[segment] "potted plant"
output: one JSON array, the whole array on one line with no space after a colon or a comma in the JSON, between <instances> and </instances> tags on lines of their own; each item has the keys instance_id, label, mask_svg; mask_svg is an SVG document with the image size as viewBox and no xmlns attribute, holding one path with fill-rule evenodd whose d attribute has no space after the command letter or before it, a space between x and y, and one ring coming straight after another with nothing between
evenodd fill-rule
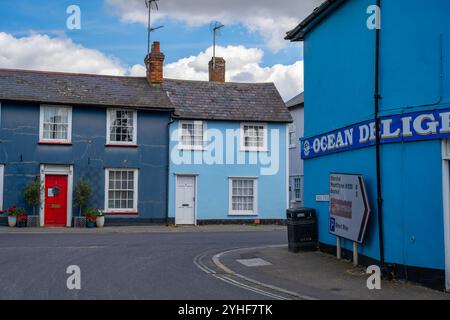
<instances>
[{"instance_id":1,"label":"potted plant","mask_svg":"<svg viewBox=\"0 0 450 320\"><path fill-rule=\"evenodd\" d=\"M17 222L17 210L15 206L8 209L8 223L9 227L15 227Z\"/></svg>"},{"instance_id":2,"label":"potted plant","mask_svg":"<svg viewBox=\"0 0 450 320\"><path fill-rule=\"evenodd\" d=\"M105 224L105 217L104 213L100 210L97 210L96 224L98 228L103 228Z\"/></svg>"},{"instance_id":3,"label":"potted plant","mask_svg":"<svg viewBox=\"0 0 450 320\"><path fill-rule=\"evenodd\" d=\"M41 186L40 181L36 179L36 180L27 185L24 190L24 198L27 203L33 210L33 214L35 217L36 213L36 207L40 206L41 196Z\"/></svg>"},{"instance_id":4,"label":"potted plant","mask_svg":"<svg viewBox=\"0 0 450 320\"><path fill-rule=\"evenodd\" d=\"M86 227L89 228L95 228L96 226L96 222L98 214L98 211L93 209L89 209L85 211L86 221Z\"/></svg>"},{"instance_id":5,"label":"potted plant","mask_svg":"<svg viewBox=\"0 0 450 320\"><path fill-rule=\"evenodd\" d=\"M24 209L20 208L21 209L17 209L17 227L22 228L26 227L27 225L27 216Z\"/></svg>"},{"instance_id":6,"label":"potted plant","mask_svg":"<svg viewBox=\"0 0 450 320\"><path fill-rule=\"evenodd\" d=\"M91 195L91 188L89 184L84 178L80 178L77 184L77 186L74 195L74 202L75 206L79 208L79 216L83 215L82 214L83 209L86 208L89 203L89 202Z\"/></svg>"}]
</instances>

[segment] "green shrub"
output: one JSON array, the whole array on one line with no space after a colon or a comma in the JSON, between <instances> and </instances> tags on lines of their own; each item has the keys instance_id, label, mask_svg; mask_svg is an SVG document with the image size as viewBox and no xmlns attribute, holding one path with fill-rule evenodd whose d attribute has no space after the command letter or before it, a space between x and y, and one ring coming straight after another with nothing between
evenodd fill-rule
<instances>
[{"instance_id":1,"label":"green shrub","mask_svg":"<svg viewBox=\"0 0 450 320\"><path fill-rule=\"evenodd\" d=\"M91 195L91 188L89 183L83 178L81 178L78 182L76 188L74 196L74 202L75 206L79 208L80 217L83 210L83 209L87 207L89 203Z\"/></svg>"},{"instance_id":2,"label":"green shrub","mask_svg":"<svg viewBox=\"0 0 450 320\"><path fill-rule=\"evenodd\" d=\"M28 205L33 208L33 215L36 215L36 207L40 206L41 198L41 185L39 180L35 180L26 186L24 190L24 198Z\"/></svg>"}]
</instances>

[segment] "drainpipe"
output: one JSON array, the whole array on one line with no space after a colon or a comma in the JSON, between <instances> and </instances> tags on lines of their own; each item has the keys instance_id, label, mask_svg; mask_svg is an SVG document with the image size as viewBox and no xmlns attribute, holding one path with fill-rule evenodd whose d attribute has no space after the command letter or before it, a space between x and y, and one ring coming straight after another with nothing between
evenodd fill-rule
<instances>
[{"instance_id":1,"label":"drainpipe","mask_svg":"<svg viewBox=\"0 0 450 320\"><path fill-rule=\"evenodd\" d=\"M170 159L171 154L170 149L170 141L171 143L170 134L170 128L171 126L175 121L173 112L170 117L170 120L167 125L168 140L167 161L167 167L166 172L167 170L166 179L166 219L165 217L166 222L166 226L169 226L169 205L170 207L169 200L169 196L170 188L169 190L170 176L170 165L171 157Z\"/></svg>"},{"instance_id":2,"label":"drainpipe","mask_svg":"<svg viewBox=\"0 0 450 320\"><path fill-rule=\"evenodd\" d=\"M378 221L379 243L380 267L383 271L385 262L384 257L384 250L383 227L383 204L382 189L381 166L381 136L379 110L381 96L380 91L380 28L381 26L380 21L377 20L375 54L375 91L374 95L375 101L375 121L377 130L376 139L376 169L377 191L377 211ZM376 4L380 13L377 19L381 17L381 0L377 0Z\"/></svg>"}]
</instances>

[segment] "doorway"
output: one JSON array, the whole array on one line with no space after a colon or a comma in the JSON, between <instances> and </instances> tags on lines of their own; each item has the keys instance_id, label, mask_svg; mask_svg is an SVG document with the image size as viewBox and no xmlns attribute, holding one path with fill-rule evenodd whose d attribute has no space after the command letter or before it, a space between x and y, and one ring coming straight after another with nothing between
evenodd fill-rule
<instances>
[{"instance_id":1,"label":"doorway","mask_svg":"<svg viewBox=\"0 0 450 320\"><path fill-rule=\"evenodd\" d=\"M176 177L176 204L175 225L196 225L196 176L178 175Z\"/></svg>"},{"instance_id":2,"label":"doorway","mask_svg":"<svg viewBox=\"0 0 450 320\"><path fill-rule=\"evenodd\" d=\"M58 165L41 165L41 186L42 184L41 195L40 222L41 227L70 227L72 223L72 204L73 182L73 171L72 166Z\"/></svg>"}]
</instances>

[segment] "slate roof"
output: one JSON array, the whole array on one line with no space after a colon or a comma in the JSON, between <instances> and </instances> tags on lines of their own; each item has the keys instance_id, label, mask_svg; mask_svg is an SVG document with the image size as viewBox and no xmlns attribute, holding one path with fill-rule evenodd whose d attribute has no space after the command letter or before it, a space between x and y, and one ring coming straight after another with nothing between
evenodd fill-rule
<instances>
[{"instance_id":1,"label":"slate roof","mask_svg":"<svg viewBox=\"0 0 450 320\"><path fill-rule=\"evenodd\" d=\"M286 103L287 108L294 108L296 107L304 104L304 92L302 92L287 102Z\"/></svg>"},{"instance_id":2,"label":"slate roof","mask_svg":"<svg viewBox=\"0 0 450 320\"><path fill-rule=\"evenodd\" d=\"M222 83L202 81L178 80L165 79L163 86L167 91L170 98L176 109L176 115L184 119L211 120L247 121L256 122L292 122L292 118L281 97L278 91L273 83Z\"/></svg>"},{"instance_id":3,"label":"slate roof","mask_svg":"<svg viewBox=\"0 0 450 320\"><path fill-rule=\"evenodd\" d=\"M309 32L322 21L336 10L337 8L348 0L326 0L301 22L297 27L290 31L288 31L285 40L296 41L303 41L305 36Z\"/></svg>"},{"instance_id":4,"label":"slate roof","mask_svg":"<svg viewBox=\"0 0 450 320\"><path fill-rule=\"evenodd\" d=\"M118 107L129 107L147 109L173 110L173 106L164 91L159 88L149 86L146 78L78 74L16 70L10 70L0 69L0 100L4 100L77 105L90 105Z\"/></svg>"},{"instance_id":5,"label":"slate roof","mask_svg":"<svg viewBox=\"0 0 450 320\"><path fill-rule=\"evenodd\" d=\"M292 122L291 116L274 84L270 83L219 83L204 81L174 80L165 79L162 86L149 86L146 77L134 77L112 76L19 70L0 69L0 100L76 105L115 107L127 107L141 109L174 111L175 115L187 119L210 120L248 121L257 122Z\"/></svg>"}]
</instances>

